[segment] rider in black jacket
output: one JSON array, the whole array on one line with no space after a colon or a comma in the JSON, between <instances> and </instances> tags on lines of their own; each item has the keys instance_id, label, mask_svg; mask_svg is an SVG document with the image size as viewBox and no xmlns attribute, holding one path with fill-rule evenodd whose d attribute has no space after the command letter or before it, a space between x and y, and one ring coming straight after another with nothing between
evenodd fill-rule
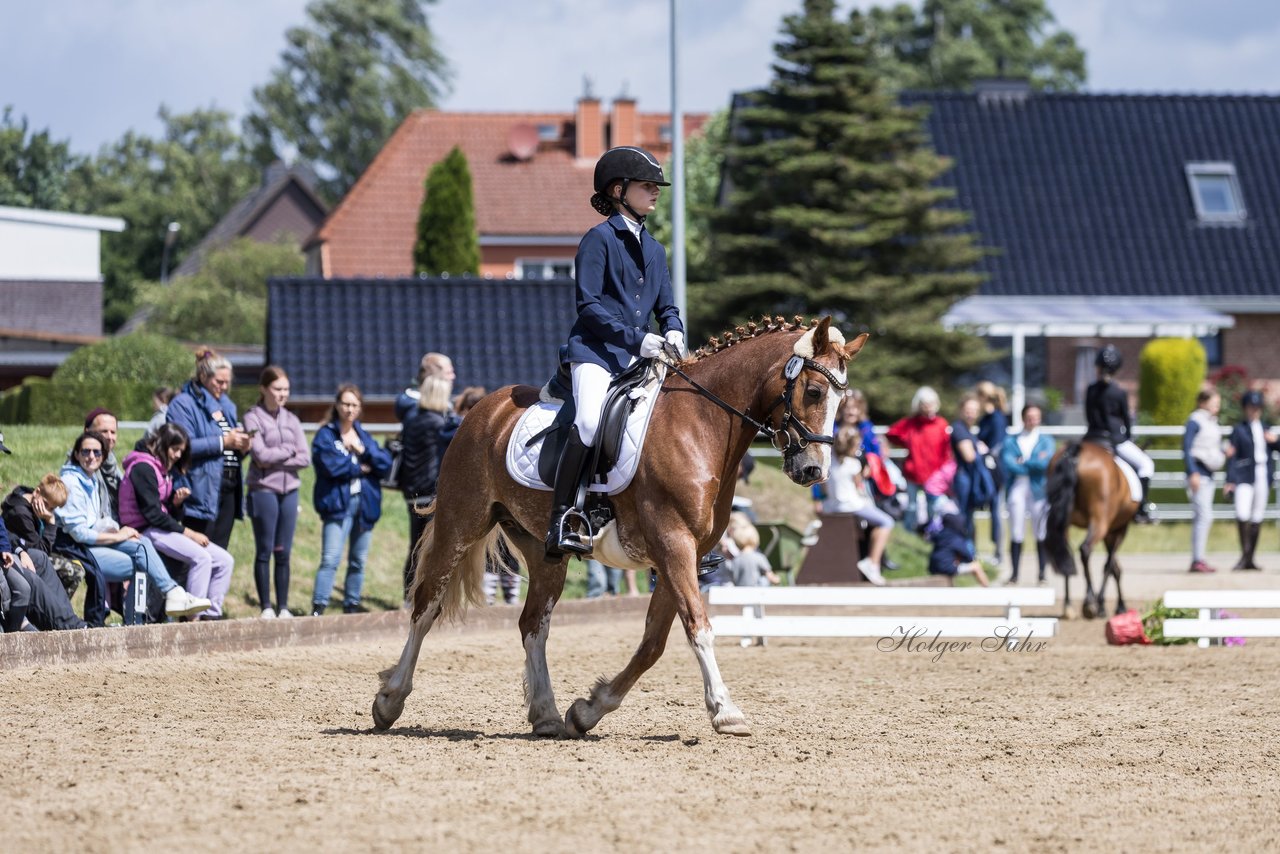
<instances>
[{"instance_id":1,"label":"rider in black jacket","mask_svg":"<svg viewBox=\"0 0 1280 854\"><path fill-rule=\"evenodd\" d=\"M1111 447L1114 453L1134 468L1141 482L1142 495L1135 521L1142 524L1154 522L1154 507L1148 500L1150 480L1154 472L1154 463L1132 440L1132 428L1127 393L1111 380L1122 364L1122 356L1113 345L1109 344L1098 353L1095 361L1098 380L1086 389L1085 412L1088 429L1085 438Z\"/></svg>"}]
</instances>

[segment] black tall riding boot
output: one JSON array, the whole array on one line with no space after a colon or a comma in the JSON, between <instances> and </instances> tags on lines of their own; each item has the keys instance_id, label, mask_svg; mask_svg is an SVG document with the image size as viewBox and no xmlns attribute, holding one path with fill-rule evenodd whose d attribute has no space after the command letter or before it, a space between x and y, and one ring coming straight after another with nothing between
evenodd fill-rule
<instances>
[{"instance_id":1,"label":"black tall riding boot","mask_svg":"<svg viewBox=\"0 0 1280 854\"><path fill-rule=\"evenodd\" d=\"M1249 553L1249 539L1251 531L1251 524L1246 521L1237 521L1238 534L1241 550L1241 557L1232 568L1234 570L1240 570L1249 569L1248 564L1251 560L1251 556Z\"/></svg>"},{"instance_id":2,"label":"black tall riding boot","mask_svg":"<svg viewBox=\"0 0 1280 854\"><path fill-rule=\"evenodd\" d=\"M1249 525L1249 536L1247 554L1247 558L1245 568L1251 570L1260 570L1261 568L1254 561L1254 557L1260 536L1261 527L1261 523L1251 522Z\"/></svg>"},{"instance_id":3,"label":"black tall riding boot","mask_svg":"<svg viewBox=\"0 0 1280 854\"><path fill-rule=\"evenodd\" d=\"M1038 574L1038 582L1042 584L1046 581L1047 571L1050 565L1049 553L1046 545L1043 540L1037 540Z\"/></svg>"},{"instance_id":4,"label":"black tall riding boot","mask_svg":"<svg viewBox=\"0 0 1280 854\"><path fill-rule=\"evenodd\" d=\"M582 443L577 428L573 427L564 446L558 463L553 491L553 510L546 541L546 550L549 557L560 557L566 552L581 555L589 554L592 549L590 524L583 512L582 502L585 497L584 482L588 476L587 465L592 456L592 449Z\"/></svg>"},{"instance_id":5,"label":"black tall riding boot","mask_svg":"<svg viewBox=\"0 0 1280 854\"><path fill-rule=\"evenodd\" d=\"M1140 478L1141 492L1140 506L1133 520L1139 524L1152 524L1155 520L1152 512L1153 508L1148 499L1150 484L1150 477Z\"/></svg>"},{"instance_id":6,"label":"black tall riding boot","mask_svg":"<svg viewBox=\"0 0 1280 854\"><path fill-rule=\"evenodd\" d=\"M1019 567L1024 543L1015 541L1010 541L1010 553L1011 573L1009 579L1009 583L1017 584L1019 576Z\"/></svg>"}]
</instances>

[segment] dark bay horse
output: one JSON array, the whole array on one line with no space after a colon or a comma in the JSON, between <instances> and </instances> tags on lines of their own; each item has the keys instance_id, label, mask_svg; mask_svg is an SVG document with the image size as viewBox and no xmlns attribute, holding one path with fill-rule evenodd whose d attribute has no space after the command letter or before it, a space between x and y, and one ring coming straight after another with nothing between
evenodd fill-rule
<instances>
[{"instance_id":1,"label":"dark bay horse","mask_svg":"<svg viewBox=\"0 0 1280 854\"><path fill-rule=\"evenodd\" d=\"M1070 578L1076 571L1068 540L1069 530L1072 525L1087 530L1079 550L1086 589L1082 612L1087 619L1105 615L1104 594L1108 578L1114 578L1117 592L1117 614L1126 610L1120 585L1120 569L1116 556L1140 504L1133 500L1128 481L1112 454L1106 448L1089 441L1074 441L1057 452L1050 464L1046 489L1049 506L1046 534L1046 545L1055 569L1064 578L1064 616L1075 616L1070 601ZM1092 549L1100 539L1106 544L1107 557L1100 585L1095 594L1090 567Z\"/></svg>"},{"instance_id":2,"label":"dark bay horse","mask_svg":"<svg viewBox=\"0 0 1280 854\"><path fill-rule=\"evenodd\" d=\"M398 719L410 691L421 644L436 619L460 617L469 603L480 604L485 557L504 536L528 573L529 587L519 626L526 654L525 687L529 721L538 736L582 735L618 706L642 674L662 656L673 619L678 615L702 671L707 709L716 732L748 736L750 727L721 679L713 648L713 637L695 577L699 556L712 549L727 524L739 463L763 424L783 453L783 469L792 480L805 486L826 478L830 463L829 432L846 378L846 365L864 345L865 333L848 345L827 317L809 327L775 317L715 340L679 366L689 378L723 401L725 409L680 377L669 374L655 404L641 460L630 486L612 498L616 518L595 534L594 556L612 567L656 570L659 579L649 604L642 642L625 668L611 680L603 678L560 717L552 689L545 653L551 614L564 586L568 558L548 559L543 539L551 508L552 493L519 486L508 476L505 449L520 414L539 399L538 388L508 386L485 397L464 419L442 462L434 514L416 548L410 632L397 666L383 672L372 710L375 727L386 730Z\"/></svg>"}]
</instances>

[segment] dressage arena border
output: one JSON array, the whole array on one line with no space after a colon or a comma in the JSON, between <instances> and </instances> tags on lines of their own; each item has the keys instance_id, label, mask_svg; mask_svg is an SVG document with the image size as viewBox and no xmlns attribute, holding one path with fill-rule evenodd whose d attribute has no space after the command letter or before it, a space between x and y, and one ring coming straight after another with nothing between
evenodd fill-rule
<instances>
[{"instance_id":1,"label":"dressage arena border","mask_svg":"<svg viewBox=\"0 0 1280 854\"><path fill-rule=\"evenodd\" d=\"M409 624L409 611L401 609L395 611L319 617L300 617L290 620L264 620L257 618L64 631L0 633L0 670L29 669L64 664L200 655L290 647L343 644L407 636ZM624 617L642 618L648 607L649 597L621 597L604 599L570 600L557 604L552 625L559 626L605 622ZM515 632L523 604L472 608L460 622L435 624L431 633L459 633L509 629Z\"/></svg>"}]
</instances>

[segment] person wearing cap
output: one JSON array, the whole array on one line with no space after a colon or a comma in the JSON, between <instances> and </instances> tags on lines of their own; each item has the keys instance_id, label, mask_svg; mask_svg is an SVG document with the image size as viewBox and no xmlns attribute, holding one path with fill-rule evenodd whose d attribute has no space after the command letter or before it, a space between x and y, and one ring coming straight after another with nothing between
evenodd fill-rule
<instances>
[{"instance_id":1,"label":"person wearing cap","mask_svg":"<svg viewBox=\"0 0 1280 854\"><path fill-rule=\"evenodd\" d=\"M1273 453L1280 451L1280 438L1262 419L1264 401L1260 392L1251 389L1241 397L1242 419L1233 429L1226 452L1228 460L1224 496L1234 496L1234 504L1242 557L1232 569L1237 570L1260 570L1254 559L1274 472Z\"/></svg>"},{"instance_id":2,"label":"person wearing cap","mask_svg":"<svg viewBox=\"0 0 1280 854\"><path fill-rule=\"evenodd\" d=\"M684 355L684 329L674 297L664 248L644 227L645 219L655 209L662 188L669 185L655 156L638 147L624 146L607 150L596 164L591 205L606 220L589 230L579 244L575 262L577 316L562 358L569 364L576 407L573 427L559 459L553 490L553 510L546 539L547 555L556 558L568 553L583 555L592 552L590 526L577 502L590 460L609 383L640 358L656 358L667 344ZM651 332L650 319L656 317L662 334Z\"/></svg>"},{"instance_id":3,"label":"person wearing cap","mask_svg":"<svg viewBox=\"0 0 1280 854\"><path fill-rule=\"evenodd\" d=\"M1154 473L1154 462L1132 440L1132 426L1127 393L1112 380L1123 364L1122 355L1114 345L1109 344L1097 353L1095 360L1098 380L1086 390L1085 412L1088 428L1084 439L1108 448L1134 469L1141 483L1141 499L1134 520L1140 524L1154 523L1154 508L1148 501L1150 481Z\"/></svg>"}]
</instances>

